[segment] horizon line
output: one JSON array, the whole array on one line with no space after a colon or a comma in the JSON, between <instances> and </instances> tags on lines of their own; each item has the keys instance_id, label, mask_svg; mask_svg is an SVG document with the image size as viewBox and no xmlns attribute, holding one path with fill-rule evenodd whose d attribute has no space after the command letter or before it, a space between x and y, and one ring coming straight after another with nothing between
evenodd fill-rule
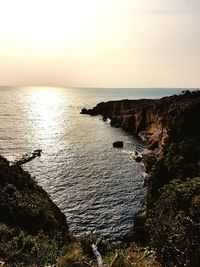
<instances>
[{"instance_id":1,"label":"horizon line","mask_svg":"<svg viewBox=\"0 0 200 267\"><path fill-rule=\"evenodd\" d=\"M59 86L53 85L0 85L0 88L5 87L41 87L58 88L64 88L81 89L181 89L185 90L186 89L199 90L200 88L200 87L182 87L184 86L176 87L169 87L165 86L161 87L155 86L154 88L153 86L149 87L118 87L110 86L112 87L106 86L71 86L65 86L57 85Z\"/></svg>"}]
</instances>

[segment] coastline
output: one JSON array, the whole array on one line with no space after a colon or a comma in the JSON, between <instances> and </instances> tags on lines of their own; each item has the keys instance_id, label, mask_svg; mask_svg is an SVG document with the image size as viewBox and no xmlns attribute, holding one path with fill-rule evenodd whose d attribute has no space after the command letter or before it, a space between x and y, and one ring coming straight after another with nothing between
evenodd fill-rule
<instances>
[{"instance_id":1,"label":"coastline","mask_svg":"<svg viewBox=\"0 0 200 267\"><path fill-rule=\"evenodd\" d=\"M147 142L148 153L144 155L143 161L147 174L147 178L145 182L147 186L147 194L145 208L145 214L139 215L134 218L134 226L124 238L126 243L136 242L143 246L148 244L154 248L163 264L169 264L173 262L179 266L186 264L190 266L197 266L200 262L200 246L198 240L195 235L200 233L200 228L198 223L200 219L200 214L196 210L200 211L200 204L199 200L200 190L200 152L198 148L200 144L200 91L184 91L182 94L163 98L158 100L127 100L103 102L98 104L92 109L82 109L81 114L86 114L94 116L102 115L104 119L109 118L111 126L120 127L129 133L138 135ZM189 218L188 225L186 229L183 222ZM189 240L190 245L182 245L186 240ZM175 194L176 198L172 198Z\"/></svg>"},{"instance_id":2,"label":"coastline","mask_svg":"<svg viewBox=\"0 0 200 267\"><path fill-rule=\"evenodd\" d=\"M104 103L93 109L96 115L100 114L111 119L112 126L119 126L128 131L131 127L132 134L139 134L144 131L149 133L147 139L149 152L144 156L143 161L148 174L146 208L146 213L134 217L134 226L122 241L128 248L124 251L118 253L125 263L135 249L131 244L135 241L140 247L149 246L156 251L160 261L166 266L190 264L187 266L198 266L200 247L198 240L200 216L200 180L199 176L200 162L199 140L200 136L200 92L186 92L181 95L162 99L161 103L167 99L166 110L157 104L149 102L151 107L155 105L160 110L151 109L145 104L135 109L133 104L127 108L127 100ZM10 166L8 161L1 157L0 161L1 181L1 210L1 244L4 244L0 251L0 259L7 262L8 266L22 262L27 266L40 260L43 267L47 263L55 262L59 259L61 266L73 266L72 263L78 262L76 266L84 266L84 258L90 259L87 253L92 242L97 242L87 237L79 242L70 234L65 216L61 213L59 209L50 199L45 191L37 185L33 178L19 166ZM159 128L159 134L151 134L156 124ZM105 250L110 251L103 242L104 253L106 258ZM158 114L164 114L164 119L158 119ZM162 266L154 261L151 266ZM110 265L114 255L113 253L108 261ZM152 142L157 141L157 145L152 146ZM115 107L122 107L126 110L121 110ZM149 118L155 119L150 124ZM65 246L65 252L60 253ZM98 109L101 105L103 111ZM114 117L117 124L113 123ZM94 260L91 266L95 265ZM137 117L132 119L133 115ZM163 129L159 127L164 125Z\"/></svg>"}]
</instances>

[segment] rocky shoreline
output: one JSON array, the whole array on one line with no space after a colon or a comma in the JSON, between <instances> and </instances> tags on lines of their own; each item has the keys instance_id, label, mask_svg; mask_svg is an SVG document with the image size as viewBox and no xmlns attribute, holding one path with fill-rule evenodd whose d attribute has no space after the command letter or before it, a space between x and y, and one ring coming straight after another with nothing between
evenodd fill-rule
<instances>
[{"instance_id":1,"label":"rocky shoreline","mask_svg":"<svg viewBox=\"0 0 200 267\"><path fill-rule=\"evenodd\" d=\"M188 98L186 92L186 95L174 95L169 97L165 97L160 99L151 100L147 99L135 100L125 100L102 102L96 105L94 108L90 109L83 108L80 114L86 114L94 116L98 115L102 115L105 121L109 117L111 126L120 127L129 133L138 135L141 139L148 142L148 147L154 149L162 146L165 141L169 129L173 121L174 117L179 115L185 106L185 105L189 105L195 100L192 98Z\"/></svg>"},{"instance_id":2,"label":"rocky shoreline","mask_svg":"<svg viewBox=\"0 0 200 267\"><path fill-rule=\"evenodd\" d=\"M144 154L143 161L147 174L148 179L146 179L147 193L145 208L145 214L134 217L134 225L130 232L125 236L125 242L136 242L143 246L147 245L154 248L164 266L199 266L200 262L200 246L199 242L200 230L200 137L200 91L185 91L181 94L154 100L126 100L103 102L98 104L92 109L82 109L81 114L96 115L101 115L105 119L109 118L111 126L120 127L130 133L138 136L147 143L148 153Z\"/></svg>"}]
</instances>

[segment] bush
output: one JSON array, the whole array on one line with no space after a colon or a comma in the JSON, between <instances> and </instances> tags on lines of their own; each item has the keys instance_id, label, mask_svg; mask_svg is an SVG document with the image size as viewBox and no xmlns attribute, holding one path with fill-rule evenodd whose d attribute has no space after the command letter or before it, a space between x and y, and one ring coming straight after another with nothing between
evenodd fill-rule
<instances>
[{"instance_id":1,"label":"bush","mask_svg":"<svg viewBox=\"0 0 200 267\"><path fill-rule=\"evenodd\" d=\"M200 260L200 223L200 178L196 178L192 179L188 179L184 183L179 180L172 181L169 185L164 187L160 197L155 203L155 207L151 210L148 221L150 228L151 245L156 248L158 254L166 266L173 266L174 263L178 266L199 266Z\"/></svg>"},{"instance_id":2,"label":"bush","mask_svg":"<svg viewBox=\"0 0 200 267\"><path fill-rule=\"evenodd\" d=\"M151 174L148 185L148 197L147 199L148 207L151 207L155 200L159 198L160 194L159 191L163 186L167 184L174 179L179 179L184 181L186 177L191 178L196 177L200 175L200 163L199 165L200 151L199 146L197 146L194 140L190 138L191 139L180 140L179 142L173 143L169 142L165 144L163 151L157 160L156 157L152 157L151 154L146 156L144 162L147 172L151 172Z\"/></svg>"},{"instance_id":3,"label":"bush","mask_svg":"<svg viewBox=\"0 0 200 267\"><path fill-rule=\"evenodd\" d=\"M29 266L35 264L38 266L42 266L54 263L63 246L69 243L70 239L66 219L59 209L51 200L48 195L35 181L31 176L20 167L16 166L10 166L7 160L0 156L0 236L1 240L0 247L0 258L4 260L8 266Z\"/></svg>"},{"instance_id":4,"label":"bush","mask_svg":"<svg viewBox=\"0 0 200 267\"><path fill-rule=\"evenodd\" d=\"M83 261L86 260L83 254L82 248L81 248L79 243L73 243L67 247L67 251L66 252L58 261L58 266L61 267L83 267L87 265L83 264ZM89 263L89 260L88 261Z\"/></svg>"}]
</instances>

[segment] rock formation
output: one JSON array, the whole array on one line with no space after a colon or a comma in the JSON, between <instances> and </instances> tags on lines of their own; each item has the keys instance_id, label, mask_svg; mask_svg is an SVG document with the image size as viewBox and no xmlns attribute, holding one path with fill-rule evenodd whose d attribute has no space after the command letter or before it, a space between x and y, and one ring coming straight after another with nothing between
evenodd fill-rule
<instances>
[{"instance_id":1,"label":"rock formation","mask_svg":"<svg viewBox=\"0 0 200 267\"><path fill-rule=\"evenodd\" d=\"M88 110L84 108L81 112L81 114L98 115L102 115L102 116L110 119L111 126L121 127L125 130L130 133L139 135L142 139L149 142L149 148L154 149L161 146L167 137L168 130L173 122L175 116L179 114L192 103L200 98L200 93L199 91L191 93L187 91L180 95L176 95L159 99L151 100L146 99L138 100L122 100L116 101L102 102L98 104L92 109L88 109Z\"/></svg>"}]
</instances>

